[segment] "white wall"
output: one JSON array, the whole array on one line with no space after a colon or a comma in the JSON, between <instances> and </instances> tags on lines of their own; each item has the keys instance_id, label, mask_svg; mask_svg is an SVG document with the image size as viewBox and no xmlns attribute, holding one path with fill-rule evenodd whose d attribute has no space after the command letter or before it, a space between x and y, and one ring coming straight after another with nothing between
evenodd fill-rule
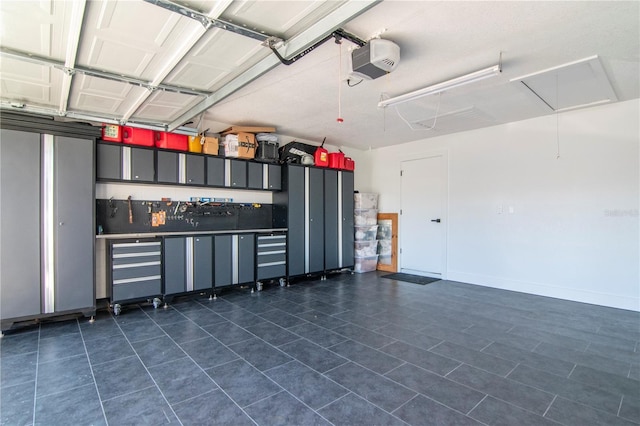
<instances>
[{"instance_id":1,"label":"white wall","mask_svg":"<svg viewBox=\"0 0 640 426\"><path fill-rule=\"evenodd\" d=\"M446 279L632 310L640 310L639 191L640 102L635 100L518 122L467 132L416 141L398 146L378 149L366 154L371 164L371 183L366 190L380 193L380 210L387 212L398 212L400 208L400 160L420 157L429 152L446 152L448 159L448 230Z\"/></svg>"}]
</instances>

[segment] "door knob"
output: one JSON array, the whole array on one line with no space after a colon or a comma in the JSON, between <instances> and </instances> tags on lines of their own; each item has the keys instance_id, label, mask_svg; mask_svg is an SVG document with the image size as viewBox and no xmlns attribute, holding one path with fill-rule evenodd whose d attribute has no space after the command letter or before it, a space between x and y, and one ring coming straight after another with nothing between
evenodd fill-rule
<instances>
[{"instance_id":1,"label":"door knob","mask_svg":"<svg viewBox=\"0 0 640 426\"><path fill-rule=\"evenodd\" d=\"M435 219L432 219L431 222L433 222L440 223L441 221L441 219L439 218Z\"/></svg>"}]
</instances>

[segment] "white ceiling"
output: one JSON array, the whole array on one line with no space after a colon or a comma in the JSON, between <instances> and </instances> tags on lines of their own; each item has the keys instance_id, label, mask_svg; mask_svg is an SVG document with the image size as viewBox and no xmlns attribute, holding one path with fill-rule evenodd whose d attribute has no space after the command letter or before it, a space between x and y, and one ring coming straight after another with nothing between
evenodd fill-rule
<instances>
[{"instance_id":1,"label":"white ceiling","mask_svg":"<svg viewBox=\"0 0 640 426\"><path fill-rule=\"evenodd\" d=\"M355 44L345 40L339 45L330 40L289 66L282 65L261 41L215 27L207 29L198 21L142 0L48 1L3 0L0 4L0 93L2 108L26 110L77 119L95 119L174 127L190 121L196 124L205 110L200 128L216 132L233 125L271 125L288 137L328 143L357 148L379 147L555 113L522 85L517 78L597 55L595 67L603 69L605 79L583 80L585 70L574 79L563 74L550 74L537 81L560 82L559 86L540 89L560 97L588 92L612 94L610 102L640 98L640 2L596 1L545 2L369 1L186 1L178 2L212 19L216 18L284 40L278 51L289 57L339 27L365 40L379 35L400 45L401 58L397 69L386 76L355 85L359 79L349 79L349 56ZM502 53L502 73L496 77L398 106L381 109L376 105L384 97L395 96L497 64ZM584 86L568 85L562 81L578 81ZM567 106L567 99L556 99L557 103Z\"/></svg>"}]
</instances>

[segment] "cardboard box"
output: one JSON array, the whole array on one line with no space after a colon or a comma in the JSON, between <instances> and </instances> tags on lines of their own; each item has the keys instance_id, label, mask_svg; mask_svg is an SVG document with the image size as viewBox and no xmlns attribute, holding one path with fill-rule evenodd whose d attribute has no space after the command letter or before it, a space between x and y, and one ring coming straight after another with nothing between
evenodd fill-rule
<instances>
[{"instance_id":1,"label":"cardboard box","mask_svg":"<svg viewBox=\"0 0 640 426\"><path fill-rule=\"evenodd\" d=\"M256 126L233 126L220 132L223 135L229 134L250 133L273 133L276 131L276 127Z\"/></svg>"},{"instance_id":2,"label":"cardboard box","mask_svg":"<svg viewBox=\"0 0 640 426\"><path fill-rule=\"evenodd\" d=\"M204 137L204 141L202 147L202 152L206 154L213 155L218 155L219 151L219 143L218 138L214 137L210 137L206 136L208 137Z\"/></svg>"},{"instance_id":3,"label":"cardboard box","mask_svg":"<svg viewBox=\"0 0 640 426\"><path fill-rule=\"evenodd\" d=\"M257 144L256 145L255 135L251 133L240 132L236 135L229 135L225 136L225 156L234 158L253 159L255 155Z\"/></svg>"}]
</instances>

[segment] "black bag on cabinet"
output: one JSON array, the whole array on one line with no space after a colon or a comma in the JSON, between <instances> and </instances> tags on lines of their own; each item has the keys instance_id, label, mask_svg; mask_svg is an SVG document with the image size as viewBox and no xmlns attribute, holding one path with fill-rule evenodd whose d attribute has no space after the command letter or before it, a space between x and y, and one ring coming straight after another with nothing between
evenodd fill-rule
<instances>
[{"instance_id":1,"label":"black bag on cabinet","mask_svg":"<svg viewBox=\"0 0 640 426\"><path fill-rule=\"evenodd\" d=\"M279 145L277 141L271 141L259 140L254 160L264 162L272 162L274 163L279 161L279 155L278 151Z\"/></svg>"},{"instance_id":2,"label":"black bag on cabinet","mask_svg":"<svg viewBox=\"0 0 640 426\"><path fill-rule=\"evenodd\" d=\"M316 146L294 141L287 144L279 148L280 158L281 163L292 163L301 164L303 156L310 156L313 163L313 157L318 146Z\"/></svg>"}]
</instances>

